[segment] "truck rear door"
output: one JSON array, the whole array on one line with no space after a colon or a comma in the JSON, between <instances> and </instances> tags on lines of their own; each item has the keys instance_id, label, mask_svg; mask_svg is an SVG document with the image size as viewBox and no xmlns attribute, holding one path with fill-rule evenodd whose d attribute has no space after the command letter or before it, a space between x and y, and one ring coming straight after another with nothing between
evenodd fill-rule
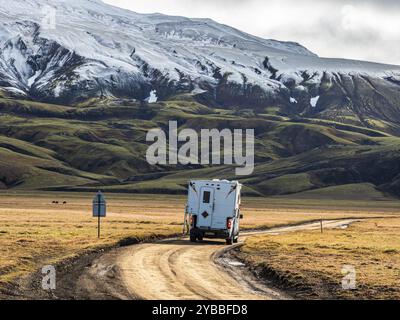
<instances>
[{"instance_id":1,"label":"truck rear door","mask_svg":"<svg viewBox=\"0 0 400 320\"><path fill-rule=\"evenodd\" d=\"M237 188L236 184L220 184L219 188L215 197L216 198L214 208L212 224L212 229L223 230L227 230L227 222L228 218L233 218L234 216L236 200Z\"/></svg>"},{"instance_id":2,"label":"truck rear door","mask_svg":"<svg viewBox=\"0 0 400 320\"><path fill-rule=\"evenodd\" d=\"M214 208L214 188L207 187L203 187L202 189L201 187L201 194L199 208L199 214L197 218L197 226L200 228L211 228Z\"/></svg>"}]
</instances>

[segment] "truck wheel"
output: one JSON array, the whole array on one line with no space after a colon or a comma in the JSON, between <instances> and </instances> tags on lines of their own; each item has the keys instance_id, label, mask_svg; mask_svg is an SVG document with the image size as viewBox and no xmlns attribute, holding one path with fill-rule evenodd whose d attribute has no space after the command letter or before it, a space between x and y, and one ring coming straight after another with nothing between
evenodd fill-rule
<instances>
[{"instance_id":1,"label":"truck wheel","mask_svg":"<svg viewBox=\"0 0 400 320\"><path fill-rule=\"evenodd\" d=\"M204 240L203 236L199 236L198 239L199 241L203 241Z\"/></svg>"},{"instance_id":2,"label":"truck wheel","mask_svg":"<svg viewBox=\"0 0 400 320\"><path fill-rule=\"evenodd\" d=\"M239 241L239 236L235 238L234 237L233 243L237 244Z\"/></svg>"},{"instance_id":3,"label":"truck wheel","mask_svg":"<svg viewBox=\"0 0 400 320\"><path fill-rule=\"evenodd\" d=\"M196 236L190 236L190 242L194 243L198 241L197 240Z\"/></svg>"},{"instance_id":4,"label":"truck wheel","mask_svg":"<svg viewBox=\"0 0 400 320\"><path fill-rule=\"evenodd\" d=\"M233 241L233 239L231 238L227 239L226 240L226 244L228 245L232 245Z\"/></svg>"}]
</instances>

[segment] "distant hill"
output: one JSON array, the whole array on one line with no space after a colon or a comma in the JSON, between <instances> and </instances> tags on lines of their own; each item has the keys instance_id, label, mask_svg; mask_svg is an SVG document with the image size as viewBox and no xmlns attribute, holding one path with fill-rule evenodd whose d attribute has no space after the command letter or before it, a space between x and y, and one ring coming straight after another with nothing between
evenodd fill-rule
<instances>
[{"instance_id":1,"label":"distant hill","mask_svg":"<svg viewBox=\"0 0 400 320\"><path fill-rule=\"evenodd\" d=\"M151 104L136 103L127 101L93 100L74 107L40 103L4 97L0 99L0 179L2 188L26 189L79 190L95 190L100 187L108 191L131 192L185 193L187 180L194 178L215 178L240 179L246 186L246 193L256 195L280 195L291 194L340 185L354 185L364 183L383 192L399 195L400 150L400 138L384 132L357 126L309 118L292 118L273 115L266 113L256 114L246 111L210 108L195 101L194 97L180 96L172 100ZM145 136L148 130L157 127L167 127L169 119L177 119L181 127L202 128L256 128L256 169L250 177L236 177L234 167L219 166L215 167L159 166L150 166L145 159L147 147Z\"/></svg>"},{"instance_id":2,"label":"distant hill","mask_svg":"<svg viewBox=\"0 0 400 320\"><path fill-rule=\"evenodd\" d=\"M184 193L188 178L237 178L232 167L150 166L144 158L147 147L144 136L149 129L167 126L169 120L177 120L181 128L254 128L256 133L256 168L252 176L241 178L248 194L259 195L313 194L322 196L328 190L374 190L379 194L400 195L400 67L352 60L320 58L300 44L259 38L207 19L193 19L156 14L144 15L110 6L96 0L47 1L31 0L18 0L0 4L0 189L96 190L100 187L109 191ZM42 22L44 12L56 12L56 25L45 27ZM338 189L326 189L343 185Z\"/></svg>"}]
</instances>

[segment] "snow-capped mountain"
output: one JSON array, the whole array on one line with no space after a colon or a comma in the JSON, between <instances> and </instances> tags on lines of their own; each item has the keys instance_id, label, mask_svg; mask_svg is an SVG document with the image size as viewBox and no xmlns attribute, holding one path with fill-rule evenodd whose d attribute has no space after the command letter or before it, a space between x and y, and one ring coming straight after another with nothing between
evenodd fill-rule
<instances>
[{"instance_id":1,"label":"snow-capped mountain","mask_svg":"<svg viewBox=\"0 0 400 320\"><path fill-rule=\"evenodd\" d=\"M70 103L93 96L113 96L155 101L155 96L162 99L180 92L201 93L222 104L243 105L264 105L268 101L303 110L316 109L333 90L341 91L344 96L352 96L349 91L370 86L372 91L379 91L379 85L383 85L394 94L398 94L400 79L400 67L359 61L320 58L302 46L296 43L262 39L207 19L194 19L156 14L139 14L108 5L98 0L0 0L0 86L15 94L37 99Z\"/></svg>"}]
</instances>

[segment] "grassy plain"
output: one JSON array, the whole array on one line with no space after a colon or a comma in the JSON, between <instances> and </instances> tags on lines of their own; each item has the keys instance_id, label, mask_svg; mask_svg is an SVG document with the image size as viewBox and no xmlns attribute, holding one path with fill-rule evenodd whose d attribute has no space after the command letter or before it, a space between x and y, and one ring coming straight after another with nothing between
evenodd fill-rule
<instances>
[{"instance_id":1,"label":"grassy plain","mask_svg":"<svg viewBox=\"0 0 400 320\"><path fill-rule=\"evenodd\" d=\"M257 269L264 277L273 278L282 286L302 298L321 299L400 299L400 218L391 218L366 220L352 224L346 229L326 229L322 235L319 231L308 231L275 235L265 235L249 238L246 243L240 250L239 257ZM343 290L342 281L347 272L352 271L348 266L355 269L355 290Z\"/></svg>"},{"instance_id":2,"label":"grassy plain","mask_svg":"<svg viewBox=\"0 0 400 320\"><path fill-rule=\"evenodd\" d=\"M12 283L19 277L35 271L45 264L59 262L64 259L74 257L80 254L101 248L117 245L122 242L174 235L182 232L182 226L185 198L181 196L157 195L106 194L108 202L108 217L102 220L102 238L97 240L97 220L91 216L91 202L93 194L86 193L2 192L0 196L0 286ZM242 221L242 229L265 228L280 225L291 224L323 218L328 219L351 217L389 216L400 211L400 205L394 201L324 201L305 199L291 199L290 198L244 198L242 210L246 218ZM58 205L52 202L58 200Z\"/></svg>"}]
</instances>

